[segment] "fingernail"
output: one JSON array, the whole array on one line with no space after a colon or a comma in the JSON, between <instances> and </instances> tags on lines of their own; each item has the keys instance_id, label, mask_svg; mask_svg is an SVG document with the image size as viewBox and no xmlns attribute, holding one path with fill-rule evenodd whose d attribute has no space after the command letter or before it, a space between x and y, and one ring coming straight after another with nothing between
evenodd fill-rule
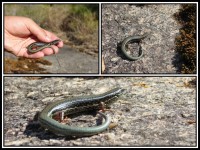
<instances>
[{"instance_id":1,"label":"fingernail","mask_svg":"<svg viewBox=\"0 0 200 150\"><path fill-rule=\"evenodd\" d=\"M52 40L47 36L46 35L46 40L48 41Z\"/></svg>"}]
</instances>

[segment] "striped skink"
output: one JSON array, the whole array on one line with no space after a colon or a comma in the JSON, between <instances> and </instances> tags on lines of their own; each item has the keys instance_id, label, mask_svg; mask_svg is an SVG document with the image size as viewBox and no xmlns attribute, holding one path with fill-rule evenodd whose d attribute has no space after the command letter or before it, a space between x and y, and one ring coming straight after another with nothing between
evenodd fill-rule
<instances>
[{"instance_id":1,"label":"striped skink","mask_svg":"<svg viewBox=\"0 0 200 150\"><path fill-rule=\"evenodd\" d=\"M63 124L60 123L52 118L52 115L56 113L56 112L60 112L64 111L65 115L72 114L79 112L90 110L99 110L100 103L102 103L102 102L107 106L108 106L115 101L116 101L119 96L123 93L124 89L119 88L115 88L111 90L102 94L97 95L93 95L77 97L69 99L65 99L54 102L49 105L46 106L39 115L38 119L41 125L47 128L54 133L60 135L69 136L67 135L76 136L87 136L97 134L107 129L111 121L110 117L109 117L104 114L100 112L98 112L105 120L101 125L90 127L76 127Z\"/></svg>"}]
</instances>

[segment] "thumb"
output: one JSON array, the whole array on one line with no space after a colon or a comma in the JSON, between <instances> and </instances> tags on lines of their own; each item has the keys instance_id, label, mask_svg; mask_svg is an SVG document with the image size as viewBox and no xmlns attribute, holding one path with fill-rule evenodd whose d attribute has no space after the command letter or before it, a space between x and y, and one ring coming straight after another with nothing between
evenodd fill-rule
<instances>
[{"instance_id":1,"label":"thumb","mask_svg":"<svg viewBox=\"0 0 200 150\"><path fill-rule=\"evenodd\" d=\"M44 42L50 42L51 40L49 36L47 34L44 29L43 29L32 20L29 20L27 23L27 28L29 29L30 33L31 34L32 34L38 38L40 40Z\"/></svg>"}]
</instances>

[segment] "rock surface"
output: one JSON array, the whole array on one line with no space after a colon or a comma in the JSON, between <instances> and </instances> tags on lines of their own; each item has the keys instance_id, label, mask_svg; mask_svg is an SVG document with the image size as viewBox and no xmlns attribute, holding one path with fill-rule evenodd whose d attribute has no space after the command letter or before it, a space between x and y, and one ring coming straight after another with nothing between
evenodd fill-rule
<instances>
[{"instance_id":1,"label":"rock surface","mask_svg":"<svg viewBox=\"0 0 200 150\"><path fill-rule=\"evenodd\" d=\"M56 56L54 55L47 56L42 59L44 59L52 63L52 65L45 65L39 64L41 68L43 68L47 71L45 72L53 73L72 74L86 73L91 74L89 73L98 74L98 57L92 56L85 53L80 52L65 45L66 46L62 47L56 55ZM8 53L4 53L7 58L17 59L18 58L13 55ZM59 65L60 62L61 68ZM57 61L58 58L59 62ZM32 73L31 71L30 73ZM57 56L57 59L56 58Z\"/></svg>"},{"instance_id":2,"label":"rock surface","mask_svg":"<svg viewBox=\"0 0 200 150\"><path fill-rule=\"evenodd\" d=\"M179 57L177 56L175 51L176 47L174 43L175 39L179 32L180 26L174 18L173 14L179 11L180 4L154 4L140 5L136 4L131 5L127 4L103 4L102 7L102 56L104 59L106 68L104 72L109 74L114 73L177 73L178 68ZM135 61L130 61L122 54L120 44L126 37L134 35L142 35L146 33L150 34L140 42L141 46L143 50L143 57ZM138 48L132 49L128 51L138 51ZM138 56L135 53L134 56Z\"/></svg>"},{"instance_id":3,"label":"rock surface","mask_svg":"<svg viewBox=\"0 0 200 150\"><path fill-rule=\"evenodd\" d=\"M196 97L196 87L190 81L194 81L195 77L102 77L83 77L79 78L63 77L4 77L4 126L3 134L4 146L90 146L175 146L197 146L196 136L197 132L196 127L196 114L197 110ZM58 100L64 97L78 96L103 93L115 87L120 87L125 89L124 93L116 102L111 105L111 111L106 111L106 115L110 115L113 123L118 125L114 128L93 136L76 138L74 137L65 137L57 136L45 129L40 127L37 121L33 121L37 112L42 110L48 103ZM80 126L95 125L95 116L87 115L83 114L72 119L69 122L70 125Z\"/></svg>"}]
</instances>

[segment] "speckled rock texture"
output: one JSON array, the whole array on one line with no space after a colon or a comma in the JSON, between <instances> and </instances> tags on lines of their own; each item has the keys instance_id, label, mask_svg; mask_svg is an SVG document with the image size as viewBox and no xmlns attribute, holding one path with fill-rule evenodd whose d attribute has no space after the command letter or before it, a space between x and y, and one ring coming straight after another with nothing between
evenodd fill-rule
<instances>
[{"instance_id":1,"label":"speckled rock texture","mask_svg":"<svg viewBox=\"0 0 200 150\"><path fill-rule=\"evenodd\" d=\"M64 146L68 147L75 146L105 146L109 147L116 146L142 146L146 147L151 146L188 146L192 147L197 145L196 136L197 132L196 127L196 110L197 112L195 77L82 77L78 78L64 77L4 77L4 107L3 142L4 146ZM100 94L115 87L120 87L126 90L118 99L119 100L111 105L111 111L104 112L111 117L113 123L118 125L114 128L103 132L99 134L88 137L64 137L55 135L49 131L42 128L35 118L33 117L44 108L47 104L63 98L94 94ZM70 119L69 125L86 126L95 122L95 116L81 114L81 115Z\"/></svg>"},{"instance_id":2,"label":"speckled rock texture","mask_svg":"<svg viewBox=\"0 0 200 150\"><path fill-rule=\"evenodd\" d=\"M179 59L178 55L176 55L174 41L179 32L180 26L173 16L173 14L179 11L180 5L178 4L148 4L144 5L132 4L103 4L102 7L102 56L105 62L105 69L104 73L108 74L119 73L160 73L178 73ZM134 35L142 35L146 33L150 34L140 42L144 54L142 58L141 58L136 61L130 61L122 54L121 49L121 43L126 37ZM135 48L129 48L129 51L137 51L131 55L137 56L138 50L137 47Z\"/></svg>"}]
</instances>

